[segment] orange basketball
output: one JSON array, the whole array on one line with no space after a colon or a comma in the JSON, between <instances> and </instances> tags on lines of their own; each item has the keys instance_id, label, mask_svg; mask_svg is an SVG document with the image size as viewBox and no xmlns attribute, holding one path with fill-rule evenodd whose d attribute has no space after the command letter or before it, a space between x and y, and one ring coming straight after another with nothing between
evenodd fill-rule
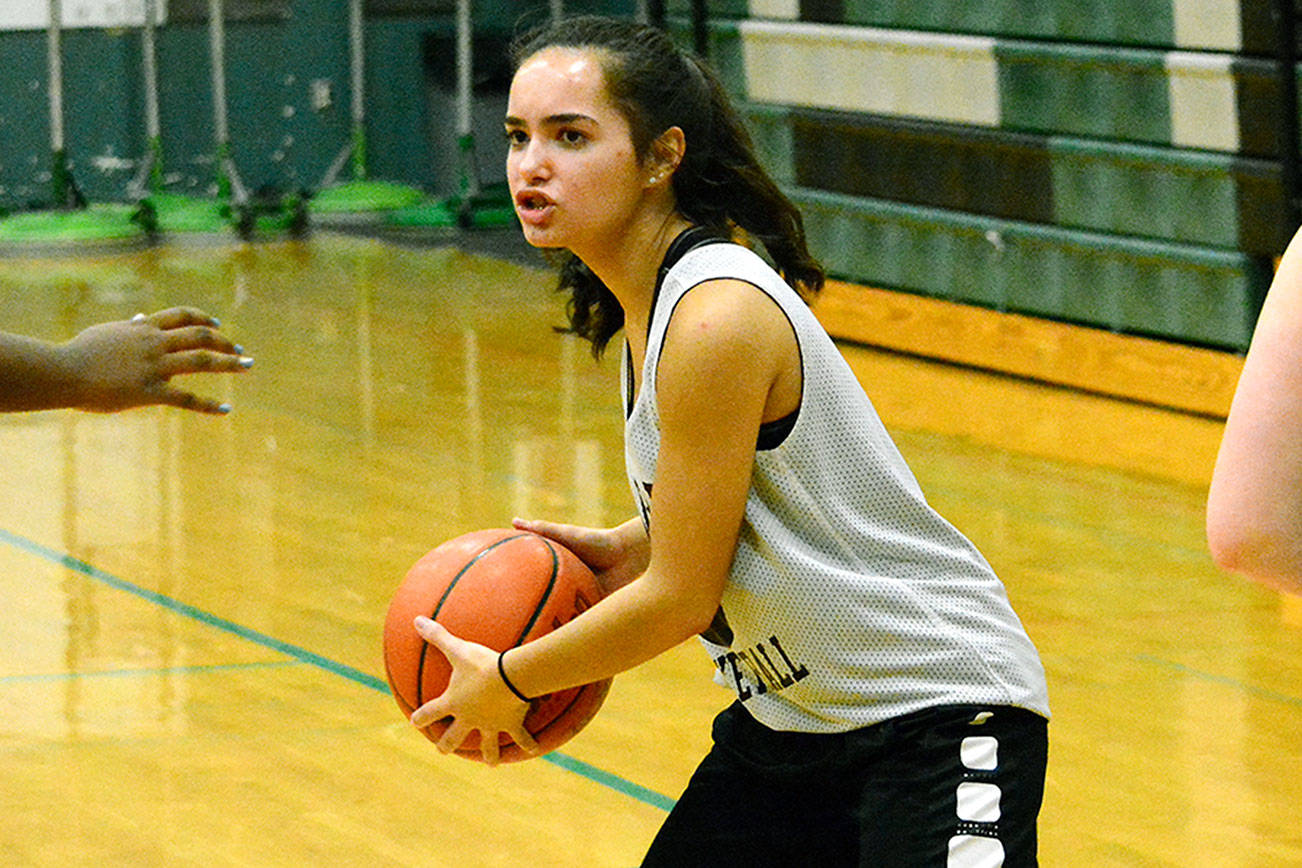
<instances>
[{"instance_id":1,"label":"orange basketball","mask_svg":"<svg viewBox=\"0 0 1302 868\"><path fill-rule=\"evenodd\" d=\"M385 672L396 702L408 718L415 709L444 692L452 670L443 654L423 640L412 625L417 614L432 618L458 637L502 651L542 636L577 616L600 599L601 592L590 569L563 545L530 532L508 529L490 529L469 533L441 544L414 564L394 594L386 619L384 639ZM610 679L534 698L524 723L544 752L555 749L580 731L598 711L610 687ZM500 735L500 761L507 762L530 757L504 734ZM478 733L472 733L456 752L464 757L481 759ZM449 724L440 720L424 729L426 737L436 742Z\"/></svg>"}]
</instances>

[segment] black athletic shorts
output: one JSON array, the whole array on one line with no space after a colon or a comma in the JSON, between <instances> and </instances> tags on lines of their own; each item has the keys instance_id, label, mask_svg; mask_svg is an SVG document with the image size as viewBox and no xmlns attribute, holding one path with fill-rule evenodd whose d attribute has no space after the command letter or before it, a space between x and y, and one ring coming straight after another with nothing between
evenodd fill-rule
<instances>
[{"instance_id":1,"label":"black athletic shorts","mask_svg":"<svg viewBox=\"0 0 1302 868\"><path fill-rule=\"evenodd\" d=\"M702 762L650 847L643 868L729 868L876 866L883 868L984 868L1037 865L1037 818L1042 800L1047 759L1047 720L1033 712L1005 706L953 705L931 708L848 733L820 734L774 731L755 721L738 702L719 714L713 725L714 747Z\"/></svg>"}]
</instances>

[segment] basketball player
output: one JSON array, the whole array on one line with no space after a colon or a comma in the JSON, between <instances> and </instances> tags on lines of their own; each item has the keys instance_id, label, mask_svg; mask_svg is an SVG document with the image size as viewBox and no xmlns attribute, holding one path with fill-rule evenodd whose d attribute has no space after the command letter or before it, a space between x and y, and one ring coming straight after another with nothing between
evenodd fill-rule
<instances>
[{"instance_id":1,"label":"basketball player","mask_svg":"<svg viewBox=\"0 0 1302 868\"><path fill-rule=\"evenodd\" d=\"M95 412L112 412L139 406L161 404L212 414L230 413L230 406L175 387L169 381L176 375L203 372L243 372L254 363L219 330L219 321L199 310L177 306L151 315L138 314L129 321L103 323L87 328L67 343L57 344L0 332L0 412L74 408Z\"/></svg>"},{"instance_id":2,"label":"basketball player","mask_svg":"<svg viewBox=\"0 0 1302 868\"><path fill-rule=\"evenodd\" d=\"M1260 314L1231 407L1210 486L1207 514L1207 533L1213 558L1222 568L1243 574L1276 589L1302 594L1302 234L1295 235L1284 254Z\"/></svg>"},{"instance_id":3,"label":"basketball player","mask_svg":"<svg viewBox=\"0 0 1302 868\"><path fill-rule=\"evenodd\" d=\"M507 109L508 176L525 237L535 246L563 251L561 287L569 292L570 331L589 340L597 354L622 327L627 469L640 514L608 531L520 520L516 526L554 537L592 564L609 595L569 624L502 655L460 639L423 617L416 628L454 664L449 688L413 715L416 726L453 716L438 747L452 751L471 731L480 731L486 761L495 761L499 731L533 749L522 724L527 698L612 676L699 635L718 682L736 695L713 725L714 744L649 849L647 866L1033 866L1047 755L1047 690L1039 658L990 566L969 541L931 509L849 368L802 298L821 288L824 272L807 251L800 215L762 170L716 75L656 30L606 19L580 18L560 22L522 39Z\"/></svg>"}]
</instances>

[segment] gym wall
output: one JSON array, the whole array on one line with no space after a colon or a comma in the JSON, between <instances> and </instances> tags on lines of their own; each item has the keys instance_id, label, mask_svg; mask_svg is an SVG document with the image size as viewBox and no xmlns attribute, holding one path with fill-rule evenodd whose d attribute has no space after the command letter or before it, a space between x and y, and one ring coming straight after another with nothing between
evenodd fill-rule
<instances>
[{"instance_id":1,"label":"gym wall","mask_svg":"<svg viewBox=\"0 0 1302 868\"><path fill-rule=\"evenodd\" d=\"M1111 330L1230 350L1245 348L1276 257L1288 240L1277 138L1279 107L1269 3L1246 0L987 0L978 4L931 0L730 0L710 3L711 57L740 101L769 165L804 210L813 247L835 275L846 280ZM675 0L668 5L682 39L688 41L690 4Z\"/></svg>"},{"instance_id":2,"label":"gym wall","mask_svg":"<svg viewBox=\"0 0 1302 868\"><path fill-rule=\"evenodd\" d=\"M769 167L805 212L812 245L833 275L851 282L1217 349L1244 350L1278 255L1289 235L1280 173L1273 27L1265 0L818 0L710 0L710 57L738 99ZM313 189L350 136L348 22L344 0L226 0L227 95L234 159L247 188ZM366 0L366 105L370 175L443 193L456 190L452 0ZM121 200L144 147L144 97L139 29L71 23L63 33L66 145L75 180L91 200ZM0 27L0 209L46 205L51 197L46 34L33 24L46 0L5 0ZM214 192L215 174L206 0L170 0L158 38L164 166L169 188L202 195ZM542 20L549 12L543 0L477 0L474 116L485 181L499 178L501 143L496 133L505 94L504 40L521 22ZM566 2L566 10L633 14L636 0ZM668 0L669 23L684 44L691 43L688 0ZM86 0L75 9L132 8L121 0ZM11 10L32 9L25 26Z\"/></svg>"},{"instance_id":3,"label":"gym wall","mask_svg":"<svg viewBox=\"0 0 1302 868\"><path fill-rule=\"evenodd\" d=\"M237 167L247 188L312 189L351 136L351 107L347 3L343 0L225 0L226 88L231 142ZM366 103L369 171L372 176L419 186L437 194L455 190L454 0L367 0L365 7ZM91 0L75 5L66 2L62 46L65 142L75 182L89 200L122 200L145 147L145 96L141 41L142 3L119 0ZM7 0L0 20L0 208L12 210L49 205L51 199L47 0ZM160 0L167 17L157 32L163 160L168 189L199 195L214 195L216 174L207 0ZM547 0L475 0L475 124L485 152L480 160L486 181L500 171L500 120L507 86L502 53L506 38L519 24L546 20ZM631 14L634 2L567 2L567 10Z\"/></svg>"}]
</instances>

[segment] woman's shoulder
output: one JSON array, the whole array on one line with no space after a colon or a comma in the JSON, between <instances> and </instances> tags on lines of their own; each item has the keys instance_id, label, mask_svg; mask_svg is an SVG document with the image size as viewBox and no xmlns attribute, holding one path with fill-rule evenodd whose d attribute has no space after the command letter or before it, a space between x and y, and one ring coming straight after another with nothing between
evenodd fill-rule
<instances>
[{"instance_id":1,"label":"woman's shoulder","mask_svg":"<svg viewBox=\"0 0 1302 868\"><path fill-rule=\"evenodd\" d=\"M676 306L684 295L692 293L706 284L731 284L736 289L747 285L752 293L757 289L784 308L788 302L800 300L799 296L760 255L743 245L732 242L720 242L699 247L687 253L667 275L663 289L664 295L674 297L668 306Z\"/></svg>"},{"instance_id":2,"label":"woman's shoulder","mask_svg":"<svg viewBox=\"0 0 1302 868\"><path fill-rule=\"evenodd\" d=\"M719 240L719 241L698 246L685 253L671 271L671 275L689 286L707 279L712 275L723 277L734 277L751 282L756 276L766 280L774 278L781 282L781 277L761 256L750 248L734 241Z\"/></svg>"}]
</instances>

